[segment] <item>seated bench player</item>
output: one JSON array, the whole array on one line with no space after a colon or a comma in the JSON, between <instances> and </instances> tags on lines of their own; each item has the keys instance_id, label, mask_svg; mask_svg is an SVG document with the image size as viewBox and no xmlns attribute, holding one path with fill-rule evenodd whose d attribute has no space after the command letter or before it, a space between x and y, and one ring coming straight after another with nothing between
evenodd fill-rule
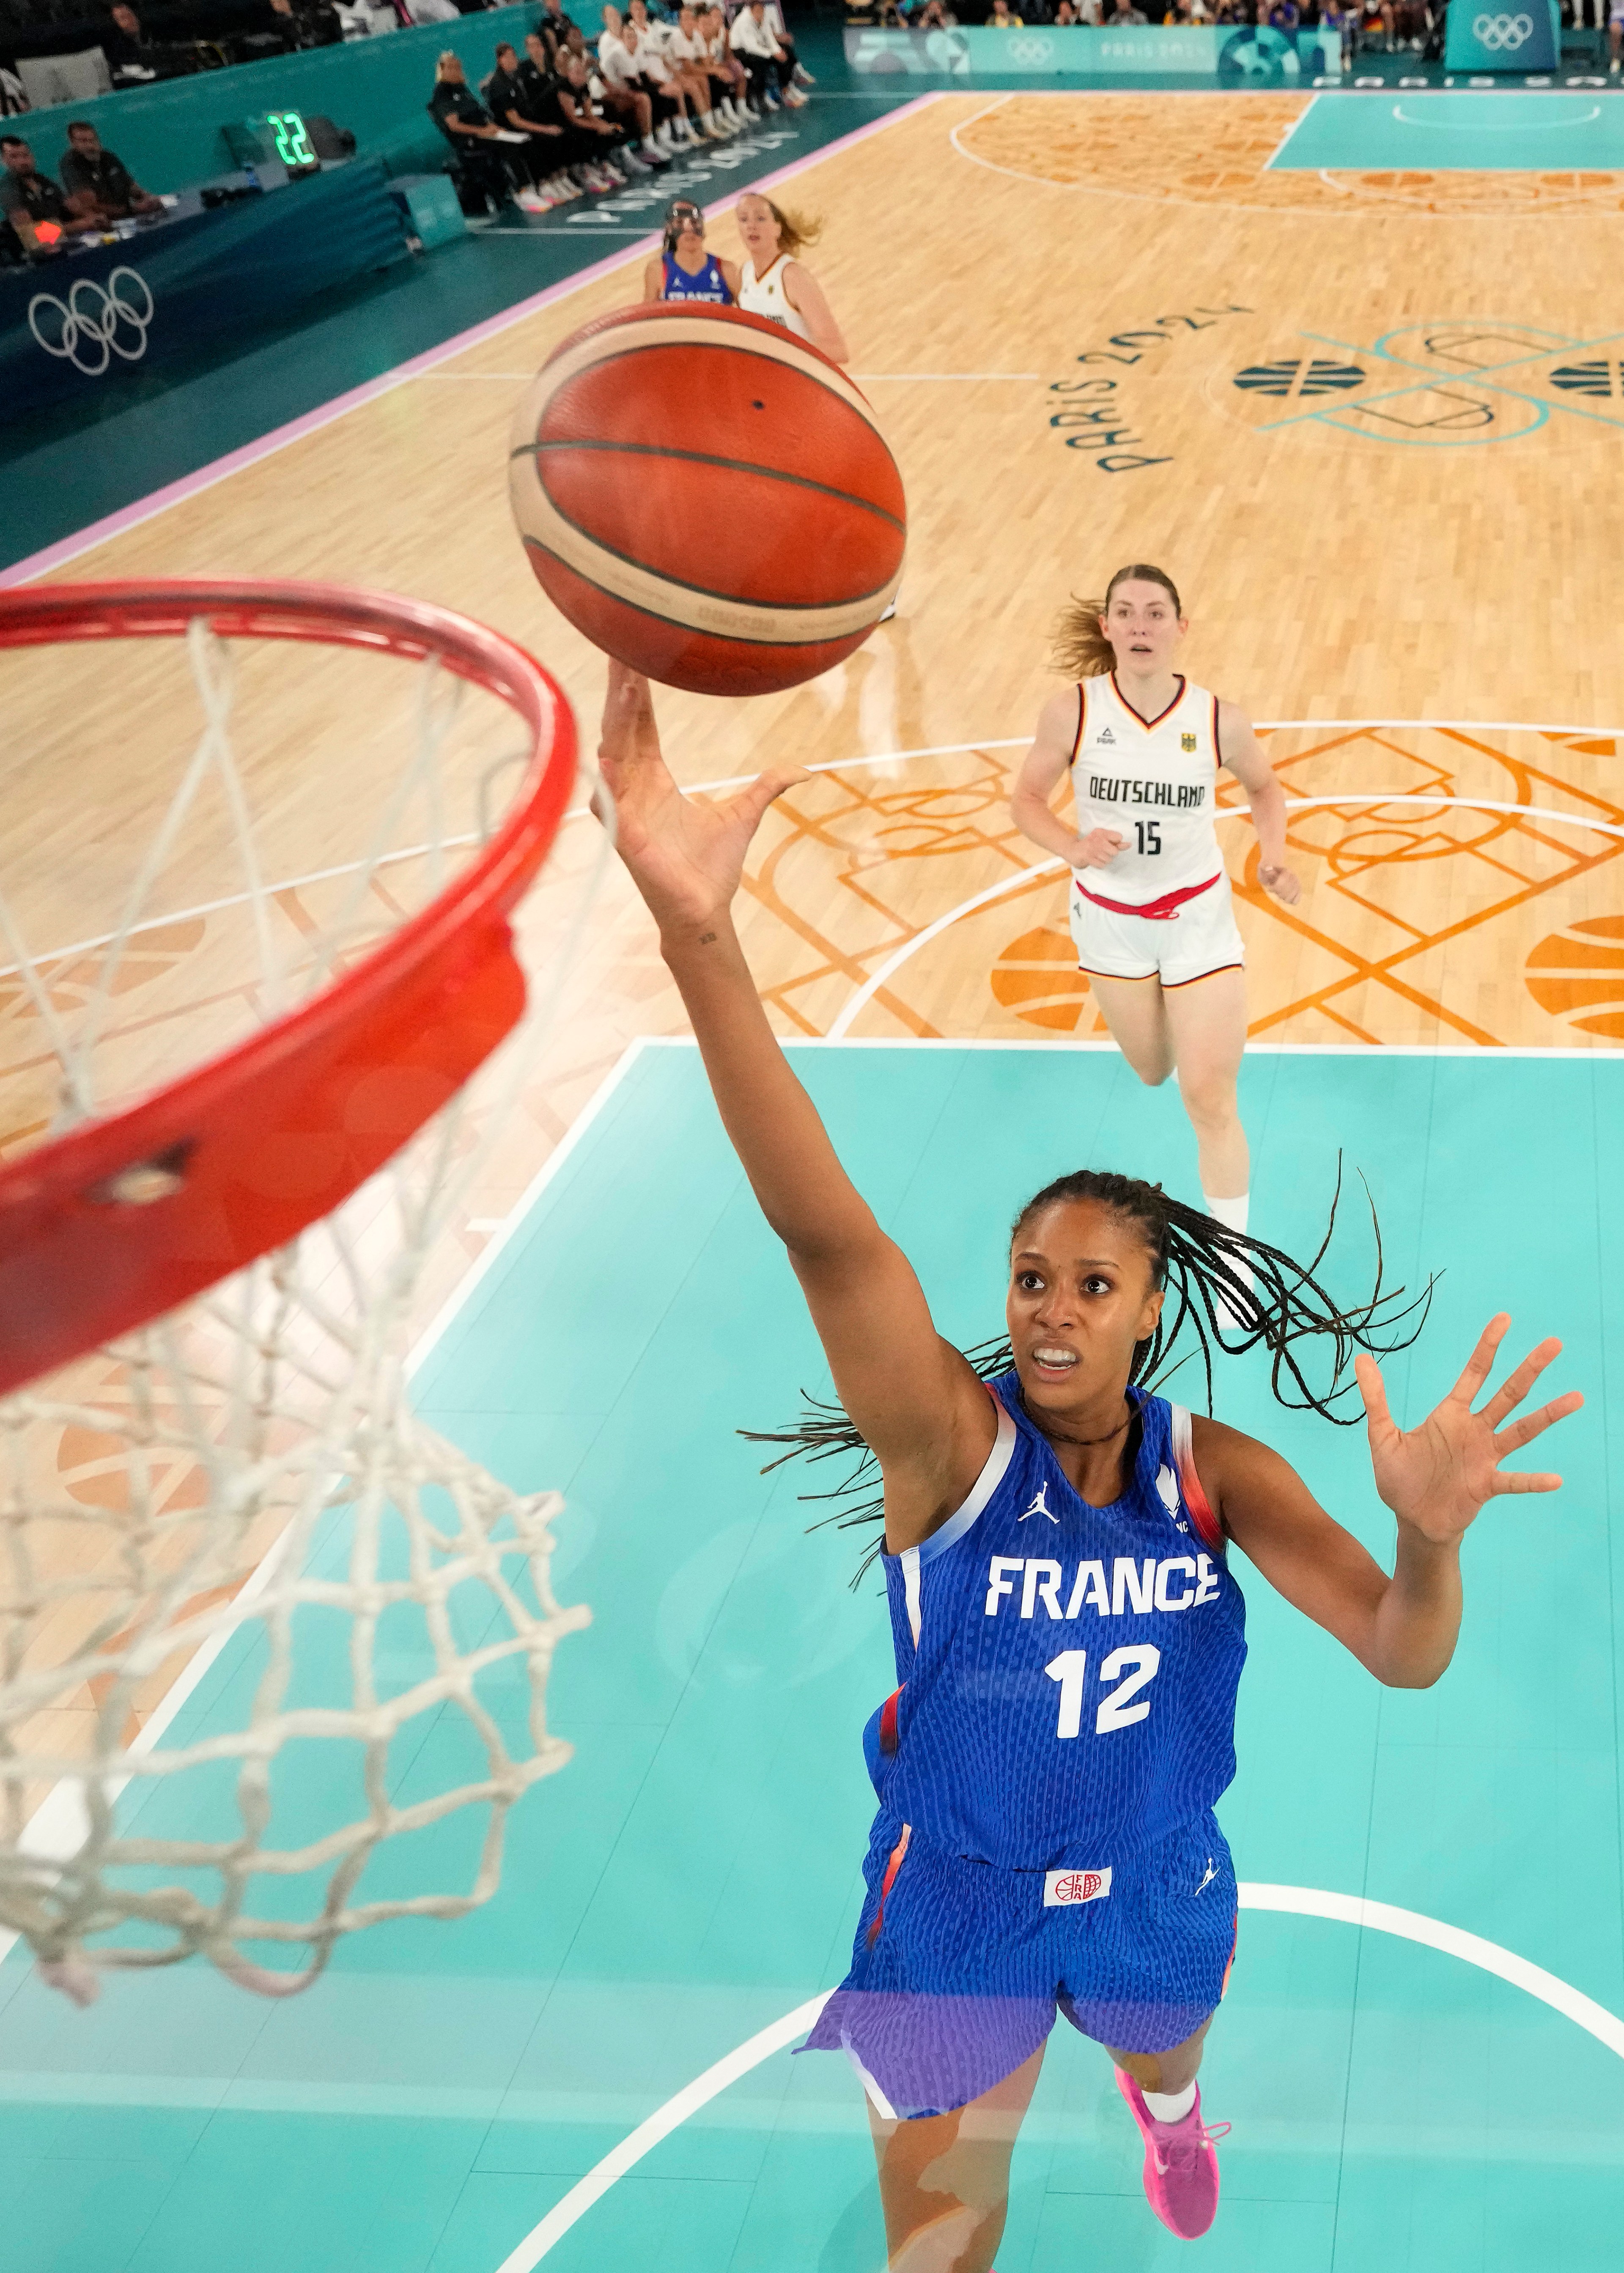
<instances>
[{"instance_id":1,"label":"seated bench player","mask_svg":"<svg viewBox=\"0 0 1624 2273\"><path fill-rule=\"evenodd\" d=\"M103 221L158 214L163 210L162 199L146 191L115 153L102 145L96 127L86 122L71 122L67 130L69 147L62 158L59 171L68 210L78 218Z\"/></svg>"},{"instance_id":2,"label":"seated bench player","mask_svg":"<svg viewBox=\"0 0 1624 2273\"><path fill-rule=\"evenodd\" d=\"M26 251L51 252L60 249L60 238L85 234L100 229L100 219L72 213L64 196L55 183L37 170L30 145L19 136L0 135L0 213Z\"/></svg>"}]
</instances>

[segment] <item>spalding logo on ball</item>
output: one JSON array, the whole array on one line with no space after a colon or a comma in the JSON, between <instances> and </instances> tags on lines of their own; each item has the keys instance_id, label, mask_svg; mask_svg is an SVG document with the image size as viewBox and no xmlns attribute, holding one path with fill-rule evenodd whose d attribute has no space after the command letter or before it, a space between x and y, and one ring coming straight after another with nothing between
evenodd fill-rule
<instances>
[{"instance_id":1,"label":"spalding logo on ball","mask_svg":"<svg viewBox=\"0 0 1624 2273\"><path fill-rule=\"evenodd\" d=\"M535 575L562 613L598 647L660 682L708 694L755 694L791 687L831 667L860 646L896 593L902 570L906 517L900 476L865 398L836 364L774 321L699 304L650 304L599 319L561 343L543 367L515 414L510 452L511 506Z\"/></svg>"}]
</instances>

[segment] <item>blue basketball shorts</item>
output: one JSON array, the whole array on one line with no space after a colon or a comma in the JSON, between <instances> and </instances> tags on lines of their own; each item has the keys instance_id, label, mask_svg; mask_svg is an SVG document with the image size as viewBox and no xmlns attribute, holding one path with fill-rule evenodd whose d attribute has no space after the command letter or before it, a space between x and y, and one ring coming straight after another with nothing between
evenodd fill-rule
<instances>
[{"instance_id":1,"label":"blue basketball shorts","mask_svg":"<svg viewBox=\"0 0 1624 2273\"><path fill-rule=\"evenodd\" d=\"M803 2049L846 2050L881 2115L913 2118L959 2109L1010 2074L1046 2040L1058 2010L1079 2032L1116 2051L1157 2053L1182 2043L1203 2026L1222 1998L1237 1942L1237 1891L1229 1848L1210 1812L1156 1840L1079 1871L1008 1871L932 1850L884 1812L876 1820L864 1868L867 1890L848 1975L831 1997Z\"/></svg>"}]
</instances>

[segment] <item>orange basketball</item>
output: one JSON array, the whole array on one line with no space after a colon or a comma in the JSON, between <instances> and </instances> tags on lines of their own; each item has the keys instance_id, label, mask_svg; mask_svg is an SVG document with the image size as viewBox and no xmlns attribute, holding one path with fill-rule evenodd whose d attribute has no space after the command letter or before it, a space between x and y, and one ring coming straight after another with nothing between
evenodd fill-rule
<instances>
[{"instance_id":1,"label":"orange basketball","mask_svg":"<svg viewBox=\"0 0 1624 2273\"><path fill-rule=\"evenodd\" d=\"M792 686L832 666L860 646L898 589L906 539L905 504L900 476L865 398L836 364L774 321L692 302L638 306L590 323L553 351L518 408L511 437L509 496L537 580L565 616L597 646L663 683L712 694L758 694Z\"/></svg>"}]
</instances>

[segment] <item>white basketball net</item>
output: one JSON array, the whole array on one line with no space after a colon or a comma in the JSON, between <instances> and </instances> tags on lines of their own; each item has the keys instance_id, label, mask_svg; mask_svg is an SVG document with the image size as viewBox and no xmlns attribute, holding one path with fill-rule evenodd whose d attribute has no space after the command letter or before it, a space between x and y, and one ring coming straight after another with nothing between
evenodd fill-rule
<instances>
[{"instance_id":1,"label":"white basketball net","mask_svg":"<svg viewBox=\"0 0 1624 2273\"><path fill-rule=\"evenodd\" d=\"M545 1725L545 1681L556 1643L590 1615L557 1603L548 1580L557 1494L509 1489L414 1414L407 1391L407 1349L424 1322L425 1276L447 1277L446 1243L536 1060L602 856L576 827L572 875L546 874L526 916L548 967L519 1031L396 1159L330 1219L180 1310L0 1406L0 1924L26 1938L50 1978L84 1999L102 1968L166 1964L197 1952L245 1984L285 1994L319 1974L339 1936L390 1917L460 1916L497 1887L508 1809L570 1752ZM329 761L298 717L241 763L233 689L267 673L289 681L312 650L219 640L195 620L186 642L146 640L118 649L124 684L169 668L167 744L186 655L204 718L196 746L116 896L117 930L85 948L31 948L27 890L0 895L0 925L16 1007L0 1016L6 1065L54 1085L56 1130L153 1085L153 1002L130 978L151 942L207 926L211 981L240 953L229 1024L209 1000L176 1019L188 1062L298 1001L441 887L464 846L492 823L479 809L518 784L512 714L429 664L337 657L372 674L371 715L346 717L328 677L320 711L357 766L410 685L416 726L390 736L362 848L289 886L265 841L287 827L289 736L310 742L308 795L320 803ZM469 705L485 705L484 735L467 730Z\"/></svg>"}]
</instances>

